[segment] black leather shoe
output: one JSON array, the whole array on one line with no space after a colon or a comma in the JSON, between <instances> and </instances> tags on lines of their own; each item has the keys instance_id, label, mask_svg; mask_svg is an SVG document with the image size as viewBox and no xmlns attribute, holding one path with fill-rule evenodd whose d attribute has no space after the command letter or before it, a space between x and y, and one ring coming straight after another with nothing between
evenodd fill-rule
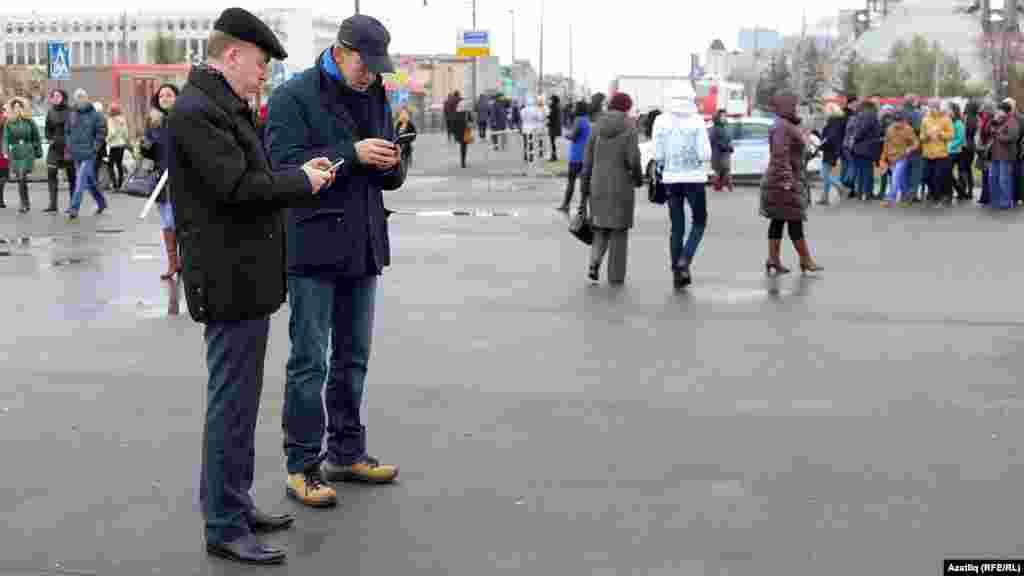
<instances>
[{"instance_id":1,"label":"black leather shoe","mask_svg":"<svg viewBox=\"0 0 1024 576\"><path fill-rule=\"evenodd\" d=\"M48 207L47 209L43 210L43 213L55 213L57 212L57 208L55 207Z\"/></svg>"},{"instance_id":2,"label":"black leather shoe","mask_svg":"<svg viewBox=\"0 0 1024 576\"><path fill-rule=\"evenodd\" d=\"M249 520L250 528L255 532L263 533L274 532L287 529L294 523L294 518L291 514L271 515L266 513L256 508L249 512Z\"/></svg>"},{"instance_id":3,"label":"black leather shoe","mask_svg":"<svg viewBox=\"0 0 1024 576\"><path fill-rule=\"evenodd\" d=\"M264 565L283 564L287 556L283 551L264 545L254 534L249 534L233 541L221 544L207 544L207 550L209 554L241 563Z\"/></svg>"}]
</instances>

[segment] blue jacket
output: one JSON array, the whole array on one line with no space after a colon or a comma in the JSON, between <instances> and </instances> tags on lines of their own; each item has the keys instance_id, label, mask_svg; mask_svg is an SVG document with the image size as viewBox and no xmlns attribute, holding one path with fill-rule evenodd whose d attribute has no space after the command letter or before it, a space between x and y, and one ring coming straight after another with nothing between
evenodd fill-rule
<instances>
[{"instance_id":1,"label":"blue jacket","mask_svg":"<svg viewBox=\"0 0 1024 576\"><path fill-rule=\"evenodd\" d=\"M72 160L76 163L89 160L95 160L99 151L105 148L107 130L105 117L94 109L93 104L89 103L82 108L72 111L68 116L65 126L65 141L71 152Z\"/></svg>"},{"instance_id":2,"label":"blue jacket","mask_svg":"<svg viewBox=\"0 0 1024 576\"><path fill-rule=\"evenodd\" d=\"M584 115L576 118L575 122L567 138L571 141L569 162L584 163L586 146L591 132L591 125L588 116Z\"/></svg>"},{"instance_id":3,"label":"blue jacket","mask_svg":"<svg viewBox=\"0 0 1024 576\"><path fill-rule=\"evenodd\" d=\"M334 183L328 188L322 189L312 202L289 210L287 230L287 267L290 275L333 277L360 277L379 274L391 262L386 216L382 191L398 189L404 182L406 164L387 172L358 164L354 143L367 138L395 139L391 110L380 79L362 94L347 87L343 80L336 80L319 64L297 75L274 91L269 101L265 143L272 168L278 170L291 166L299 166L314 158L325 157L335 161L344 157L345 163L337 170ZM359 126L347 103L359 102L367 105L368 121Z\"/></svg>"}]
</instances>

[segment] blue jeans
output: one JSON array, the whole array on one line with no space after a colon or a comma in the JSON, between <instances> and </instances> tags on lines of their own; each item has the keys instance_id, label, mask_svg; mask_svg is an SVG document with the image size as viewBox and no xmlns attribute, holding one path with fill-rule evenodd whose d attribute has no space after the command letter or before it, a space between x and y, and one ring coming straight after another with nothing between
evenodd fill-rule
<instances>
[{"instance_id":1,"label":"blue jeans","mask_svg":"<svg viewBox=\"0 0 1024 576\"><path fill-rule=\"evenodd\" d=\"M291 351L287 366L287 377L282 421L287 470L291 474L297 474L318 465L322 461L325 427L324 409L326 404L327 457L332 463L344 466L358 462L366 458L366 432L360 414L371 347L377 277L325 279L320 277L288 276L288 295L291 314L289 325Z\"/></svg>"},{"instance_id":2,"label":"blue jeans","mask_svg":"<svg viewBox=\"0 0 1024 576\"><path fill-rule=\"evenodd\" d=\"M909 163L905 170L904 185L904 196L908 199L916 198L918 192L922 184L924 165L925 163L923 157L918 153L911 155L908 159Z\"/></svg>"},{"instance_id":3,"label":"blue jeans","mask_svg":"<svg viewBox=\"0 0 1024 576\"><path fill-rule=\"evenodd\" d=\"M823 183L823 200L828 201L833 183L842 184L841 180L837 180L833 175L834 163L830 164L822 161L820 170Z\"/></svg>"},{"instance_id":4,"label":"blue jeans","mask_svg":"<svg viewBox=\"0 0 1024 576\"><path fill-rule=\"evenodd\" d=\"M203 441L200 501L206 523L205 533L207 544L220 544L234 540L251 532L248 517L254 506L250 493L254 480L255 430L263 381L265 355L269 333L269 316L252 320L233 322L212 322L206 325L204 334L207 350L208 387L206 416Z\"/></svg>"},{"instance_id":5,"label":"blue jeans","mask_svg":"<svg viewBox=\"0 0 1024 576\"><path fill-rule=\"evenodd\" d=\"M858 157L854 160L855 165L854 170L856 187L855 189L857 194L871 196L874 191L874 162L870 159Z\"/></svg>"},{"instance_id":6,"label":"blue jeans","mask_svg":"<svg viewBox=\"0 0 1024 576\"><path fill-rule=\"evenodd\" d=\"M990 184L989 182L990 204L993 209L1011 209L1014 205L1014 194L1012 162L1004 160L993 160L989 172Z\"/></svg>"},{"instance_id":7,"label":"blue jeans","mask_svg":"<svg viewBox=\"0 0 1024 576\"><path fill-rule=\"evenodd\" d=\"M706 185L702 183L678 183L676 184L666 184L671 225L670 248L671 266L673 270L687 269L694 258L705 231L708 217L706 198ZM688 237L686 237L686 226L685 203L689 203L692 211L693 225Z\"/></svg>"},{"instance_id":8,"label":"blue jeans","mask_svg":"<svg viewBox=\"0 0 1024 576\"><path fill-rule=\"evenodd\" d=\"M841 166L840 179L840 183L849 188L852 193L855 189L854 166L854 161L844 152L840 160Z\"/></svg>"},{"instance_id":9,"label":"blue jeans","mask_svg":"<svg viewBox=\"0 0 1024 576\"><path fill-rule=\"evenodd\" d=\"M98 189L96 175L96 169L95 160L86 160L77 163L77 175L75 187L71 201L71 205L68 212L77 215L80 209L84 190L82 189L87 187L92 195L97 205L98 209L102 210L106 208L107 203L103 195Z\"/></svg>"},{"instance_id":10,"label":"blue jeans","mask_svg":"<svg viewBox=\"0 0 1024 576\"><path fill-rule=\"evenodd\" d=\"M892 169L891 178L891 184L887 196L888 202L897 202L906 197L906 191L907 173L911 164L911 159L903 158L896 162Z\"/></svg>"}]
</instances>

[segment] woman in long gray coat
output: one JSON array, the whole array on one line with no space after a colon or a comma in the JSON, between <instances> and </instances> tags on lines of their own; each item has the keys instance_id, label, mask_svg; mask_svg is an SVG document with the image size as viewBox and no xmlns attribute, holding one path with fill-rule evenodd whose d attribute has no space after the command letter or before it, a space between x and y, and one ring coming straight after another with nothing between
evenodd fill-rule
<instances>
[{"instance_id":1,"label":"woman in long gray coat","mask_svg":"<svg viewBox=\"0 0 1024 576\"><path fill-rule=\"evenodd\" d=\"M635 189L641 182L641 172L638 136L627 115L632 106L632 99L626 93L618 93L610 101L607 112L601 115L587 143L583 169L583 200L581 210L589 204L591 222L594 232L588 277L595 283L598 279L598 272L606 251L609 251L608 279L611 284L622 284L625 278L627 254L628 230L634 225Z\"/></svg>"},{"instance_id":2,"label":"woman in long gray coat","mask_svg":"<svg viewBox=\"0 0 1024 576\"><path fill-rule=\"evenodd\" d=\"M769 134L769 164L761 184L761 215L770 220L769 233L769 257L765 264L767 275L788 273L789 269L783 266L780 259L783 228L788 227L789 235L800 257L800 267L803 272L816 272L824 269L814 262L804 237L803 222L807 219L806 210L809 200L803 177L803 156L805 145L805 137L799 127L801 120L797 114L798 97L791 93L784 93L775 97L774 102L777 119Z\"/></svg>"}]
</instances>

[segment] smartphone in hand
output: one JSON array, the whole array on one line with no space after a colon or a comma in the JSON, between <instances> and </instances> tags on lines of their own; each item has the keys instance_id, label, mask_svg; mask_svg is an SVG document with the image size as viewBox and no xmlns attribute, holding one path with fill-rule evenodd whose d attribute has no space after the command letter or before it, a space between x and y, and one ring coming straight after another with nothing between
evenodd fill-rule
<instances>
[{"instance_id":1,"label":"smartphone in hand","mask_svg":"<svg viewBox=\"0 0 1024 576\"><path fill-rule=\"evenodd\" d=\"M339 158L336 162L332 164L329 171L332 172L336 171L337 169L345 163L345 159L343 158Z\"/></svg>"}]
</instances>

